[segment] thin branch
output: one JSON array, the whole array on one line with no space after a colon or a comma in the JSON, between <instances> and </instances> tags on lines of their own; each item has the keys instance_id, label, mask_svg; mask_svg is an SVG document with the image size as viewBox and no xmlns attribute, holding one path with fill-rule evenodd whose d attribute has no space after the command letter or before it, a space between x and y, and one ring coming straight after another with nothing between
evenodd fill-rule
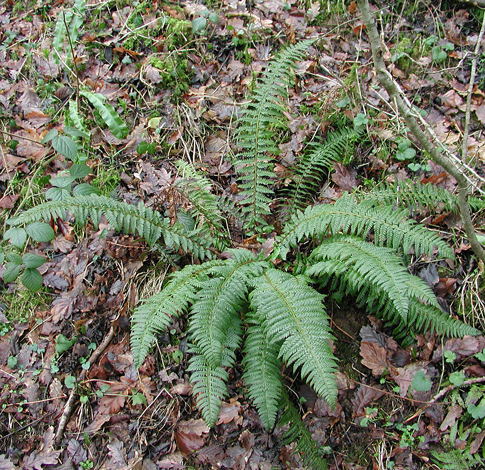
<instances>
[{"instance_id":1,"label":"thin branch","mask_svg":"<svg viewBox=\"0 0 485 470\"><path fill-rule=\"evenodd\" d=\"M59 446L63 435L63 433L73 409L77 395L76 386L71 391L71 392L65 406L59 422L54 441L56 446ZM112 340L114 336L114 328L112 325L108 333L101 344L93 352L89 359L89 363L91 365L96 361ZM79 377L79 381L85 380L84 379L87 371L83 369Z\"/></svg>"},{"instance_id":2,"label":"thin branch","mask_svg":"<svg viewBox=\"0 0 485 470\"><path fill-rule=\"evenodd\" d=\"M478 55L480 51L481 43L484 35L485 29L485 14L482 21L481 29L477 41L475 48L471 66L470 78L468 91L467 96L465 116L465 122L463 134L462 153L462 162L468 162L467 156L468 152L468 142L470 122L471 108L471 102L475 81L476 72Z\"/></svg>"},{"instance_id":3,"label":"thin branch","mask_svg":"<svg viewBox=\"0 0 485 470\"><path fill-rule=\"evenodd\" d=\"M485 262L485 251L477 238L472 219L468 202L469 186L477 186L476 181L483 180L476 172L454 155L440 143L430 131L430 127L424 124L422 117L414 111L413 107L397 83L387 69L384 61L381 43L375 22L371 13L368 0L356 0L361 12L371 46L374 64L379 81L389 94L390 100L395 102L399 112L404 119L408 127L421 146L429 155L431 159L442 167L458 181L458 204L466 235L474 253L479 259Z\"/></svg>"}]
</instances>

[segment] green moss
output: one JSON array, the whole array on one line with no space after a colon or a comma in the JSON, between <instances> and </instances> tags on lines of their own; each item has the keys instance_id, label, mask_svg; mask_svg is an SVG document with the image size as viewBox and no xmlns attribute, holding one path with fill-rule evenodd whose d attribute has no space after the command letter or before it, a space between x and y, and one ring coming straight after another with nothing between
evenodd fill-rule
<instances>
[{"instance_id":1,"label":"green moss","mask_svg":"<svg viewBox=\"0 0 485 470\"><path fill-rule=\"evenodd\" d=\"M181 58L172 54L153 55L150 59L150 63L160 71L161 80L160 85L164 88L172 90L174 97L177 97L188 91L193 74L188 61L186 58Z\"/></svg>"}]
</instances>

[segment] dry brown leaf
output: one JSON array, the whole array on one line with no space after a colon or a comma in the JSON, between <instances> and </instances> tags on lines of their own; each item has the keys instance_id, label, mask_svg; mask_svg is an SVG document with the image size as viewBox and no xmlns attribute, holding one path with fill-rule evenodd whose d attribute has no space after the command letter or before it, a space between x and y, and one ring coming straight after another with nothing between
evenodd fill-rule
<instances>
[{"instance_id":1,"label":"dry brown leaf","mask_svg":"<svg viewBox=\"0 0 485 470\"><path fill-rule=\"evenodd\" d=\"M442 431L445 431L453 426L458 418L462 415L463 409L462 407L457 404L451 406L450 407L446 416L443 420L441 424L439 429Z\"/></svg>"},{"instance_id":2,"label":"dry brown leaf","mask_svg":"<svg viewBox=\"0 0 485 470\"><path fill-rule=\"evenodd\" d=\"M182 454L187 455L201 448L205 444L205 440L202 436L208 433L209 429L206 424L202 419L196 420L192 420L186 421L181 421L178 423L177 430L175 433L175 438L177 445L177 447Z\"/></svg>"},{"instance_id":3,"label":"dry brown leaf","mask_svg":"<svg viewBox=\"0 0 485 470\"><path fill-rule=\"evenodd\" d=\"M385 394L374 387L367 386L362 384L357 391L351 401L352 405L352 412L354 417L358 417L362 415L364 410L367 405L383 396Z\"/></svg>"},{"instance_id":4,"label":"dry brown leaf","mask_svg":"<svg viewBox=\"0 0 485 470\"><path fill-rule=\"evenodd\" d=\"M362 357L362 364L372 370L372 373L377 376L381 375L388 367L387 356L387 350L383 347L378 344L373 342L364 341L361 343L360 354Z\"/></svg>"}]
</instances>

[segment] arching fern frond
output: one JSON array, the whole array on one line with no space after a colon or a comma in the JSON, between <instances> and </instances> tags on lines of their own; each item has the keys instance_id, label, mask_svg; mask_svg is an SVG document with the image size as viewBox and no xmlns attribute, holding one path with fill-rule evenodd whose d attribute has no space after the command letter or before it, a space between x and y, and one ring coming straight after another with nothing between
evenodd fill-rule
<instances>
[{"instance_id":1,"label":"arching fern frond","mask_svg":"<svg viewBox=\"0 0 485 470\"><path fill-rule=\"evenodd\" d=\"M338 235L323 241L312 253L310 260L312 264L306 271L306 275L324 277L323 283L333 281L332 287L336 288L345 294L356 295L358 303L390 315L397 314L406 322L411 299L418 299L432 305L438 306L437 300L432 291L424 281L408 272L401 259L392 249L376 246L355 237L343 235Z\"/></svg>"},{"instance_id":2,"label":"arching fern frond","mask_svg":"<svg viewBox=\"0 0 485 470\"><path fill-rule=\"evenodd\" d=\"M249 223L246 227L253 230L258 224L264 224L263 216L270 213L269 206L273 192L272 186L274 177L272 170L273 158L279 151L275 137L274 129L284 118L284 113L283 99L288 97L288 89L295 74L295 63L303 58L305 52L315 40L305 40L287 48L272 61L262 80L256 86L238 121L238 127L236 131L236 141L241 150L236 159L234 165L240 181L241 195L245 196L243 211L249 214Z\"/></svg>"},{"instance_id":3,"label":"arching fern frond","mask_svg":"<svg viewBox=\"0 0 485 470\"><path fill-rule=\"evenodd\" d=\"M269 269L259 278L254 281L255 288L251 296L251 305L264 328L266 337L272 342L281 342L279 357L295 369L300 368L300 374L329 404L333 405L337 397L337 390L335 378L336 364L330 345L331 334L326 313L322 301L324 297L308 285L302 277L295 277L290 274L273 269Z\"/></svg>"},{"instance_id":4,"label":"arching fern frond","mask_svg":"<svg viewBox=\"0 0 485 470\"><path fill-rule=\"evenodd\" d=\"M285 195L288 200L288 205L284 207L284 211L285 215L290 216L294 214L296 210L301 209L306 205L305 202L312 197L320 185L324 177L331 169L334 163L342 160L348 149L360 132L352 127L348 127L337 131L332 131L328 133L323 143L314 144L312 150L304 154L301 160L294 169L295 174L293 178L296 182L287 190Z\"/></svg>"},{"instance_id":5,"label":"arching fern frond","mask_svg":"<svg viewBox=\"0 0 485 470\"><path fill-rule=\"evenodd\" d=\"M193 393L196 397L196 403L202 415L208 426L213 427L217 421L221 404L224 397L227 396L227 389L226 384L228 377L227 368L232 367L235 363L235 350L239 347L241 335L240 324L240 319L234 317L232 323L228 329L224 344L222 344L222 359L220 365L214 367L210 365L199 347L194 346L188 351L195 355L190 359L188 371L192 372L190 380L193 386Z\"/></svg>"},{"instance_id":6,"label":"arching fern frond","mask_svg":"<svg viewBox=\"0 0 485 470\"><path fill-rule=\"evenodd\" d=\"M284 259L290 248L295 247L302 239L313 238L322 238L332 234L344 233L357 236L364 239L372 231L374 235L374 242L378 245L386 245L407 255L413 246L417 254L423 253L431 257L436 247L442 256L454 259L453 250L442 240L432 232L408 218L409 212L404 209L394 209L390 206L382 207L376 207L363 203L358 204L348 195L341 197L334 205L324 204L307 208L304 212L300 212L293 216L278 239L278 249L274 255Z\"/></svg>"},{"instance_id":7,"label":"arching fern frond","mask_svg":"<svg viewBox=\"0 0 485 470\"><path fill-rule=\"evenodd\" d=\"M354 192L353 195L357 201L368 203L374 205L406 206L411 210L421 210L424 208L436 209L437 206L441 206L443 210L457 214L459 213L457 195L445 189L430 183L424 184L410 180L405 180L392 183L386 182L382 182L378 184L369 192L359 191ZM480 210L485 208L485 200L475 197L469 197L469 201L470 207L474 210Z\"/></svg>"},{"instance_id":8,"label":"arching fern frond","mask_svg":"<svg viewBox=\"0 0 485 470\"><path fill-rule=\"evenodd\" d=\"M213 257L210 247L210 239L201 237L200 230L186 231L181 224L170 225L169 220L164 218L157 212L145 206L141 203L135 206L103 196L93 194L88 196L69 197L59 201L49 201L27 210L14 219L9 219L12 225L28 224L42 220L49 221L58 217L65 219L67 211L71 212L79 225L85 225L89 216L95 228L99 225L100 219L104 215L115 230L130 234L136 234L143 238L151 245L158 241L162 235L165 244L175 250L181 249L186 252L190 252L197 258L201 259Z\"/></svg>"},{"instance_id":9,"label":"arching fern frond","mask_svg":"<svg viewBox=\"0 0 485 470\"><path fill-rule=\"evenodd\" d=\"M289 427L283 436L283 443L287 444L295 442L296 444L295 452L299 453L304 465L315 470L327 470L328 467L322 447L318 445L311 435L294 405L290 401L285 391L284 397L282 401L284 412L277 425L283 426L288 425Z\"/></svg>"},{"instance_id":10,"label":"arching fern frond","mask_svg":"<svg viewBox=\"0 0 485 470\"><path fill-rule=\"evenodd\" d=\"M201 283L196 299L192 306L191 313L191 324L190 329L191 339L203 354L208 365L215 368L221 364L223 349L221 345L225 342L227 331L235 318L240 318L240 313L243 309L246 300L249 280L261 274L264 263L257 261L255 256L248 250L239 249L230 251L234 258L226 260L224 264L210 270L211 278Z\"/></svg>"},{"instance_id":11,"label":"arching fern frond","mask_svg":"<svg viewBox=\"0 0 485 470\"><path fill-rule=\"evenodd\" d=\"M254 321L254 324L247 330L244 351L245 356L243 363L245 372L243 376L244 380L248 387L249 396L253 401L257 409L262 422L265 428L269 431L274 427L280 402L284 391L281 369L281 362L278 357L279 350L281 345L277 342L270 342L266 336L263 328L258 321Z\"/></svg>"},{"instance_id":12,"label":"arching fern frond","mask_svg":"<svg viewBox=\"0 0 485 470\"><path fill-rule=\"evenodd\" d=\"M187 311L188 307L196 298L197 285L207 276L209 271L217 264L223 264L222 260L208 261L202 265L188 265L180 271L174 273L162 291L143 301L135 310L132 316L131 345L136 368L141 366L149 350L156 341L156 335L165 330L170 324L172 320Z\"/></svg>"},{"instance_id":13,"label":"arching fern frond","mask_svg":"<svg viewBox=\"0 0 485 470\"><path fill-rule=\"evenodd\" d=\"M175 164L182 176L175 184L175 187L190 204L191 208L189 210L190 215L196 219L196 223L201 229L206 228L218 243L217 249L222 250L229 245L229 234L223 216L219 207L219 198L211 192L211 182L208 178L202 177L190 163L180 161Z\"/></svg>"},{"instance_id":14,"label":"arching fern frond","mask_svg":"<svg viewBox=\"0 0 485 470\"><path fill-rule=\"evenodd\" d=\"M401 337L407 334L411 328L415 328L421 331L425 331L429 329L433 332L448 337L462 337L468 335L477 336L483 333L481 331L467 324L452 317L447 313L435 306L431 305L426 305L413 299L410 303L408 315L406 321L400 320L396 327L395 334ZM396 318L384 317L390 320L394 324L396 324Z\"/></svg>"}]
</instances>

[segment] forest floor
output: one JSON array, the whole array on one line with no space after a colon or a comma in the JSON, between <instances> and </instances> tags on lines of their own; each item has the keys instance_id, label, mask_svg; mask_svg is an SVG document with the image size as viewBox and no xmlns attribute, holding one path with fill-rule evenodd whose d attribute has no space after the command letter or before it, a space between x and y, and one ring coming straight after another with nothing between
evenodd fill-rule
<instances>
[{"instance_id":1,"label":"forest floor","mask_svg":"<svg viewBox=\"0 0 485 470\"><path fill-rule=\"evenodd\" d=\"M410 136L376 78L370 48L355 2L286 0L180 2L139 0L81 1L58 0L6 1L0 3L0 204L2 231L9 229L6 220L43 201L48 189L64 190L61 178L72 163L44 136L54 128L61 134L79 117L90 138L76 150L79 160L91 169L81 179L103 194L168 212L170 216L185 202L170 200L171 189L180 177L174 162L181 159L194 165L211 180L215 192L237 197L237 181L231 157L238 151L232 139L240 107L270 60L283 46L310 37L319 37L298 67L297 79L287 104L287 118L274 168L276 184L284 187L290 166L299 159L307 143L324 138L329 131L355 124L367 128L360 141L337 162L313 202L337 200L343 192L391 181L409 179L455 190L457 182L426 156ZM180 258L151 248L139 238L114 232L103 219L98 227L79 228L58 219L54 241L29 246L30 251L49 258L40 268L44 286L33 294L17 281L0 283L0 469L156 469L209 468L244 469L301 468L300 456L281 443L282 427L266 432L245 392L238 366L230 371L229 394L214 428L208 429L197 410L188 379L186 318L176 319L139 370L135 370L130 349L130 314L138 301L158 291L166 275L176 270ZM425 331L406 341L344 299L329 304L339 364L337 405L333 409L287 371L286 382L315 440L325 449L330 469L399 469L484 468L485 402L485 336L447 339ZM423 111L426 120L441 141L459 153L464 129L471 65L484 13L459 1L374 1L387 64L410 100ZM416 219L432 228L454 247L456 260L416 261L410 268L430 285L445 310L481 330L485 329L484 266L477 262L465 238L459 218L438 208L416 213ZM471 100L468 151L479 174L485 169L485 56L480 52ZM80 99L80 89L102 94L127 126L127 136L115 136L87 100ZM265 248L263 242L233 230L234 245L257 251ZM483 213L472 214L478 230L483 222ZM69 34L55 33L56 27L68 26Z\"/></svg>"}]
</instances>

